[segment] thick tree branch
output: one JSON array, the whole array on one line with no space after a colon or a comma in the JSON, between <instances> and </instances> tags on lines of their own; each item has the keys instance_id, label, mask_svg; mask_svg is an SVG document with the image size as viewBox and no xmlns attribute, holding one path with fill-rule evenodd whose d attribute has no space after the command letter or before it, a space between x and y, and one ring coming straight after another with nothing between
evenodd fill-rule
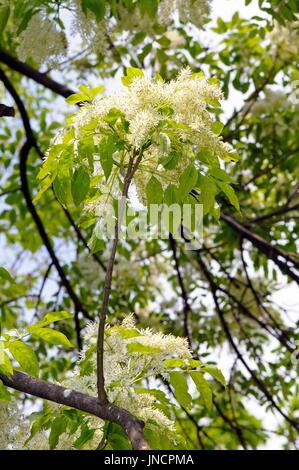
<instances>
[{"instance_id":1,"label":"thick tree branch","mask_svg":"<svg viewBox=\"0 0 299 470\"><path fill-rule=\"evenodd\" d=\"M47 74L42 73L14 57L12 56L4 50L0 48L0 62L7 65L10 68L31 79L49 89L53 91L57 94L66 98L67 97L75 93L74 91L64 85L61 84L51 78Z\"/></svg>"},{"instance_id":2,"label":"thick tree branch","mask_svg":"<svg viewBox=\"0 0 299 470\"><path fill-rule=\"evenodd\" d=\"M149 446L145 439L142 429L143 429L144 423L137 419L127 411L111 404L101 405L96 398L74 390L68 389L56 384L52 384L42 380L37 379L21 372L15 371L10 378L0 374L0 378L5 385L19 391L63 405L71 407L96 416L101 419L111 421L118 424L123 428L131 443L134 450L150 450Z\"/></svg>"},{"instance_id":3,"label":"thick tree branch","mask_svg":"<svg viewBox=\"0 0 299 470\"><path fill-rule=\"evenodd\" d=\"M73 302L75 306L75 317L78 346L82 347L80 336L78 316L78 312L82 312L84 316L90 319L92 318L88 313L73 289L58 259L42 222L31 199L30 190L27 178L27 162L31 148L35 148L40 155L40 150L38 146L30 124L29 116L21 99L13 86L2 70L0 68L0 78L3 82L6 88L14 100L20 113L24 127L27 139L20 152L20 167L21 187L28 209L31 214L43 242L58 273L60 277L61 281Z\"/></svg>"},{"instance_id":4,"label":"thick tree branch","mask_svg":"<svg viewBox=\"0 0 299 470\"><path fill-rule=\"evenodd\" d=\"M10 117L14 117L15 115L15 111L13 107L5 105L5 104L0 103L0 117L4 117L5 116Z\"/></svg>"}]
</instances>

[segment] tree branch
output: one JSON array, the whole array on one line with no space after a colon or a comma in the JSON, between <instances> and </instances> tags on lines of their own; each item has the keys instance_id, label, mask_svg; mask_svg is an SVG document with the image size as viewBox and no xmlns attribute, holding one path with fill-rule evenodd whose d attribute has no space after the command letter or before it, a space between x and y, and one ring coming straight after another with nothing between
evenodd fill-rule
<instances>
[{"instance_id":1,"label":"tree branch","mask_svg":"<svg viewBox=\"0 0 299 470\"><path fill-rule=\"evenodd\" d=\"M246 221L245 226L249 226L253 224L257 224L258 223L266 220L271 219L274 217L285 214L292 211L299 209L299 203L297 204L292 205L294 206L285 206L274 211L273 212L260 215L250 220Z\"/></svg>"},{"instance_id":2,"label":"tree branch","mask_svg":"<svg viewBox=\"0 0 299 470\"><path fill-rule=\"evenodd\" d=\"M134 174L141 160L141 155L138 156L135 150L133 156L130 158L124 181L120 206L119 207L119 211L115 225L115 235L113 241L109 260L105 277L103 302L102 305L98 330L97 351L97 381L98 397L101 404L105 404L108 403L105 387L103 362L104 348L104 340L105 324L108 311L108 307L111 289L113 270L115 259L117 246L119 238L119 231L129 187Z\"/></svg>"},{"instance_id":3,"label":"tree branch","mask_svg":"<svg viewBox=\"0 0 299 470\"><path fill-rule=\"evenodd\" d=\"M184 334L188 341L189 347L192 348L191 333L189 329L189 316L192 312L189 302L187 293L184 284L180 269L179 260L178 260L176 243L171 233L169 235L170 248L171 247L173 254L177 276L181 291L181 295L183 300L183 311L184 315L183 320L183 326Z\"/></svg>"},{"instance_id":4,"label":"tree branch","mask_svg":"<svg viewBox=\"0 0 299 470\"><path fill-rule=\"evenodd\" d=\"M78 313L81 312L87 318L92 319L92 318L84 307L71 285L55 253L50 240L41 220L36 210L31 198L29 186L27 178L27 162L30 151L33 147L41 156L41 152L38 146L30 124L30 120L24 105L20 97L11 83L3 71L0 68L0 78L13 98L16 104L21 116L25 131L27 140L21 149L20 156L20 167L21 187L28 209L31 214L43 242L58 273L62 283L66 289L75 306L75 318L78 346L82 347L79 330Z\"/></svg>"},{"instance_id":5,"label":"tree branch","mask_svg":"<svg viewBox=\"0 0 299 470\"><path fill-rule=\"evenodd\" d=\"M47 74L42 73L14 57L1 48L0 49L0 62L7 65L10 68L31 79L49 89L53 91L57 94L66 98L75 92L66 86L59 83L51 78Z\"/></svg>"},{"instance_id":6,"label":"tree branch","mask_svg":"<svg viewBox=\"0 0 299 470\"><path fill-rule=\"evenodd\" d=\"M10 117L14 117L15 115L15 111L13 107L9 106L6 105L1 103L0 106L0 117L4 117L5 116Z\"/></svg>"},{"instance_id":7,"label":"tree branch","mask_svg":"<svg viewBox=\"0 0 299 470\"><path fill-rule=\"evenodd\" d=\"M5 385L19 391L63 405L71 407L96 416L101 419L111 421L118 424L123 428L131 443L134 450L149 450L150 448L144 437L143 431L144 423L136 418L127 411L111 404L101 405L96 398L74 390L68 389L59 385L50 383L30 376L21 372L15 371L10 378L0 374L0 378Z\"/></svg>"},{"instance_id":8,"label":"tree branch","mask_svg":"<svg viewBox=\"0 0 299 470\"><path fill-rule=\"evenodd\" d=\"M201 268L204 275L209 283L217 314L219 318L220 323L230 345L236 354L237 357L251 376L253 380L259 388L263 393L269 402L278 413L293 427L299 432L299 422L289 417L277 404L271 395L268 391L264 383L249 366L247 362L244 358L234 340L232 336L229 328L225 319L222 311L220 307L217 295L218 286L214 281L210 273L202 259L200 255L197 255L198 262Z\"/></svg>"},{"instance_id":9,"label":"tree branch","mask_svg":"<svg viewBox=\"0 0 299 470\"><path fill-rule=\"evenodd\" d=\"M299 285L299 276L291 268L295 268L299 269L299 263L294 260L289 254L270 244L263 238L247 229L246 227L227 214L223 212L221 214L221 219L225 221L228 225L240 234L244 238L250 241L259 251L263 253L277 265L284 274L288 276L292 279ZM282 261L281 258L283 258L287 261L292 263L294 265L290 267L287 263Z\"/></svg>"}]
</instances>

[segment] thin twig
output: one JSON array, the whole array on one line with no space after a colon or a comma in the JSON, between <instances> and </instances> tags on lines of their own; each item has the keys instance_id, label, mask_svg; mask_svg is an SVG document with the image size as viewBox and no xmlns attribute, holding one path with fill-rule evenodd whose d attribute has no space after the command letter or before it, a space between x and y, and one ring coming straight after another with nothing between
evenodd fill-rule
<instances>
[{"instance_id":1,"label":"thin twig","mask_svg":"<svg viewBox=\"0 0 299 470\"><path fill-rule=\"evenodd\" d=\"M121 200L119 207L119 211L115 225L115 233L112 245L109 261L108 262L104 285L104 292L98 330L97 351L97 389L99 402L102 404L108 403L107 395L105 390L104 369L103 365L104 345L105 324L108 311L108 307L111 289L113 270L119 237L119 233L129 187L133 176L141 160L141 155L137 156L135 150L133 156L130 158L124 181Z\"/></svg>"}]
</instances>

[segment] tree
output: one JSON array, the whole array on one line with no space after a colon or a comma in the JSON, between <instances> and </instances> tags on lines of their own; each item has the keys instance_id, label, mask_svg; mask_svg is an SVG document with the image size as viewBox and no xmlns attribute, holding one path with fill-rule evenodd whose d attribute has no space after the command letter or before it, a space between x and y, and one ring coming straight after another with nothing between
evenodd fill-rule
<instances>
[{"instance_id":1,"label":"tree","mask_svg":"<svg viewBox=\"0 0 299 470\"><path fill-rule=\"evenodd\" d=\"M2 1L0 7L1 45L0 56L1 102L1 203L0 310L1 314L0 365L1 448L124 449L243 449L277 445L290 449L298 447L298 313L279 304L286 288L295 293L299 284L298 233L298 98L298 6L296 1L260 1L256 16L246 19L236 11L228 22L211 14L212 0L115 1L110 0ZM163 230L144 235L142 225L157 207ZM188 206L193 221L203 223L197 239L180 211ZM35 410L29 420L22 411L27 403Z\"/></svg>"}]
</instances>

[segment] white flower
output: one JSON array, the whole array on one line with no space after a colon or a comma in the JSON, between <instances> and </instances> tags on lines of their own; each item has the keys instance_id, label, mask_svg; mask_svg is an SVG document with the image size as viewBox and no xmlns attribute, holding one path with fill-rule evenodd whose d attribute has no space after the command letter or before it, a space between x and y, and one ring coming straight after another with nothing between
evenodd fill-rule
<instances>
[{"instance_id":1,"label":"white flower","mask_svg":"<svg viewBox=\"0 0 299 470\"><path fill-rule=\"evenodd\" d=\"M67 44L66 37L63 31L58 31L54 23L44 17L40 13L36 13L31 19L26 29L20 34L19 39L20 43L17 50L19 58L24 61L31 57L38 64L49 63L55 65L59 59L67 52Z\"/></svg>"},{"instance_id":2,"label":"white flower","mask_svg":"<svg viewBox=\"0 0 299 470\"><path fill-rule=\"evenodd\" d=\"M200 28L204 25L205 20L210 12L210 0L162 0L159 5L159 18L161 23L168 24L178 15L180 23L190 23Z\"/></svg>"},{"instance_id":3,"label":"white flower","mask_svg":"<svg viewBox=\"0 0 299 470\"><path fill-rule=\"evenodd\" d=\"M99 216L103 215L106 206L121 196L119 181L123 174L118 169L128 162L130 151L135 150L142 152L142 159L131 183L136 184L137 193L141 202L145 203L146 192L145 187L152 175L159 179L164 189L171 183L176 183L187 166L194 162L196 152L202 149L209 149L215 158L227 160L234 159L234 151L228 143L224 143L221 137L215 134L213 130L214 117L209 111L209 105L219 106L223 95L217 81L208 79L202 74L193 74L190 68L185 68L179 73L178 78L167 83L157 79L150 79L140 72L121 93L98 98L82 107L66 127L67 132L71 126L74 130L75 160L77 156L77 148L80 138L84 139L86 128L90 123L93 127L93 139L96 146L112 132L110 123L106 121L110 111L117 116L113 127L114 138L127 144L120 150L116 150L111 157L115 163L107 180L101 164L95 164L94 173L99 191L92 200L86 201L85 207ZM165 169L161 163L161 157L165 157L173 150L177 152L178 160L173 169ZM63 141L63 136L60 132L55 144ZM100 151L95 159L100 161Z\"/></svg>"},{"instance_id":4,"label":"white flower","mask_svg":"<svg viewBox=\"0 0 299 470\"><path fill-rule=\"evenodd\" d=\"M73 34L79 34L83 42L83 47L89 46L93 51L97 53L104 54L108 48L107 33L107 28L105 20L98 22L96 20L94 13L89 10L85 13L82 8L82 4L81 0L74 0L75 8L74 7L72 27Z\"/></svg>"},{"instance_id":5,"label":"white flower","mask_svg":"<svg viewBox=\"0 0 299 470\"><path fill-rule=\"evenodd\" d=\"M188 363L191 353L186 339L160 333L156 333L149 328L145 329L138 329L135 324L133 315L128 315L120 326L106 328L104 348L104 360L105 384L109 401L129 411L137 417L141 419L152 429L160 432L164 431L167 436L174 438L174 422L167 417L164 413L155 407L155 397L147 393L138 393L135 389L135 384L142 387L142 379L160 374L167 375L167 369L164 363L164 359L172 357L178 358ZM95 347L97 339L98 323L90 323L85 330L84 337L84 347L78 364L74 373L64 381L63 385L88 394L96 395L96 354ZM149 348L152 353L142 354L131 352L130 345L138 344ZM85 368L86 361L90 362L90 367ZM102 423L96 425L102 427Z\"/></svg>"},{"instance_id":6,"label":"white flower","mask_svg":"<svg viewBox=\"0 0 299 470\"><path fill-rule=\"evenodd\" d=\"M276 22L274 27L272 31L268 35L273 53L277 55L280 60L287 61L298 58L299 42L299 21L291 22L290 23L287 28L282 26Z\"/></svg>"},{"instance_id":7,"label":"white flower","mask_svg":"<svg viewBox=\"0 0 299 470\"><path fill-rule=\"evenodd\" d=\"M177 30L168 30L164 35L170 42L170 46L168 46L172 49L175 49L180 46L185 44L185 40L184 39L179 33Z\"/></svg>"},{"instance_id":8,"label":"white flower","mask_svg":"<svg viewBox=\"0 0 299 470\"><path fill-rule=\"evenodd\" d=\"M29 429L29 425L27 420L24 417L18 408L17 402L14 399L7 403L0 401L0 449L19 450L23 449L24 437Z\"/></svg>"}]
</instances>

